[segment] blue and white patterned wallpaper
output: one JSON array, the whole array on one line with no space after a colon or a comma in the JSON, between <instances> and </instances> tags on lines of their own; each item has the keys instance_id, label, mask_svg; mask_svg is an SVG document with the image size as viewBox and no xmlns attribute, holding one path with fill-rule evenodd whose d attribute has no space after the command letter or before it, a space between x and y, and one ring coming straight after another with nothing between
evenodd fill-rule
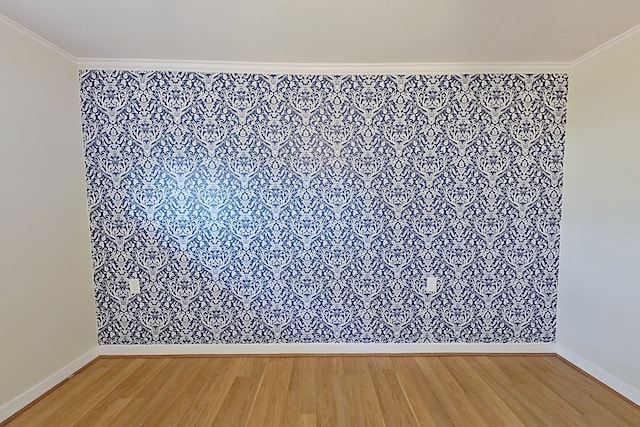
<instances>
[{"instance_id":1,"label":"blue and white patterned wallpaper","mask_svg":"<svg viewBox=\"0 0 640 427\"><path fill-rule=\"evenodd\" d=\"M551 74L525 75L327 76L217 74L182 72L137 72L90 70L81 72L81 94L99 338L101 344L195 343L368 342L551 342L555 341L560 210L568 76ZM127 279L140 278L141 294L131 296ZM428 276L439 278L435 292L427 291Z\"/></svg>"}]
</instances>

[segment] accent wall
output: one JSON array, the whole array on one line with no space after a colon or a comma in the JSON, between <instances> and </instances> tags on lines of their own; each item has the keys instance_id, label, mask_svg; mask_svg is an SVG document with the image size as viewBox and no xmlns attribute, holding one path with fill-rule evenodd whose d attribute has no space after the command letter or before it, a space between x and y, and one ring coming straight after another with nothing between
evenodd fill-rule
<instances>
[{"instance_id":1,"label":"accent wall","mask_svg":"<svg viewBox=\"0 0 640 427\"><path fill-rule=\"evenodd\" d=\"M456 342L487 343L555 342L556 306L563 161L568 77L555 74L364 76L215 74L210 73L88 70L81 72L82 113L99 340L100 344L337 342L378 343ZM131 278L140 280L141 293L132 295L128 286Z\"/></svg>"}]
</instances>

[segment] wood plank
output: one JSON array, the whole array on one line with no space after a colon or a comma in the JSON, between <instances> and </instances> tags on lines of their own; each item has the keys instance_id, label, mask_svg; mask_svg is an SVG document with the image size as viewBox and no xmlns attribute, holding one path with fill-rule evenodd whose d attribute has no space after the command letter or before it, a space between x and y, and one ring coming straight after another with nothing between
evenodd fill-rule
<instances>
[{"instance_id":1,"label":"wood plank","mask_svg":"<svg viewBox=\"0 0 640 427\"><path fill-rule=\"evenodd\" d=\"M533 425L557 425L557 420L549 416L544 407L533 407L529 398L530 392L520 393L512 393L515 389L522 386L522 384L516 384L510 381L509 376L495 364L490 362L485 357L475 358L465 358L466 362L474 371L478 373L493 391L521 420L527 420Z\"/></svg>"},{"instance_id":2,"label":"wood plank","mask_svg":"<svg viewBox=\"0 0 640 427\"><path fill-rule=\"evenodd\" d=\"M267 361L261 383L260 387L257 391L251 412L246 425L280 426L284 425L284 419L285 409L288 403L290 383L293 365L293 358L272 358Z\"/></svg>"},{"instance_id":3,"label":"wood plank","mask_svg":"<svg viewBox=\"0 0 640 427\"><path fill-rule=\"evenodd\" d=\"M240 370L246 362L246 358L242 357L236 358L216 358L212 359L204 375L208 378L204 386L199 390L193 407L185 420L185 425L202 426L214 425L214 421L218 415L230 391L234 381L239 376Z\"/></svg>"},{"instance_id":4,"label":"wood plank","mask_svg":"<svg viewBox=\"0 0 640 427\"><path fill-rule=\"evenodd\" d=\"M466 362L464 356L453 356L449 358L443 359L443 363L456 379L462 390L469 398L476 411L481 414L483 419L490 425L495 426L509 426L516 427L525 425L519 418L499 396L495 394L485 381Z\"/></svg>"},{"instance_id":5,"label":"wood plank","mask_svg":"<svg viewBox=\"0 0 640 427\"><path fill-rule=\"evenodd\" d=\"M48 395L15 420L15 425L71 425L94 407L101 398L114 390L130 375L143 367L143 360L134 360L124 363L118 360L98 359L86 371L71 378L64 385L64 393L52 393Z\"/></svg>"},{"instance_id":6,"label":"wood plank","mask_svg":"<svg viewBox=\"0 0 640 427\"><path fill-rule=\"evenodd\" d=\"M316 422L316 371L317 365L313 357L301 357L295 358L291 357L292 365L288 391L287 402L284 415L284 426L296 426L311 423L315 426Z\"/></svg>"},{"instance_id":7,"label":"wood plank","mask_svg":"<svg viewBox=\"0 0 640 427\"><path fill-rule=\"evenodd\" d=\"M409 403L406 398L402 387L393 369L393 365L390 357L373 357L369 359L369 366L371 371L371 375L378 398L385 424L389 426L399 425L406 426L417 426L418 422Z\"/></svg>"},{"instance_id":8,"label":"wood plank","mask_svg":"<svg viewBox=\"0 0 640 427\"><path fill-rule=\"evenodd\" d=\"M223 426L230 425L248 425L250 413L254 405L259 388L260 389L265 372L267 362L267 358L251 357L247 357L241 366L224 400L216 417L211 425L219 425Z\"/></svg>"},{"instance_id":9,"label":"wood plank","mask_svg":"<svg viewBox=\"0 0 640 427\"><path fill-rule=\"evenodd\" d=\"M123 393L123 397L127 397L132 400L115 418L114 423L121 425L128 425L132 426L145 425L147 420L155 416L156 411L161 410L163 405L172 405L176 398L176 394L172 391L181 387L181 380L187 371L190 360L178 359L164 359L156 362L157 371L152 377L140 382L134 388Z\"/></svg>"},{"instance_id":10,"label":"wood plank","mask_svg":"<svg viewBox=\"0 0 640 427\"><path fill-rule=\"evenodd\" d=\"M483 419L482 414L476 412L469 398L460 387L455 378L443 363L441 358L437 357L417 359L418 364L426 377L431 379L430 385L441 403L444 410L448 417L454 425L458 426L463 425L469 425L486 426L487 424Z\"/></svg>"},{"instance_id":11,"label":"wood plank","mask_svg":"<svg viewBox=\"0 0 640 427\"><path fill-rule=\"evenodd\" d=\"M121 426L144 425L182 426L225 425L236 426L429 426L489 425L494 426L550 425L575 426L640 426L640 408L554 355L413 355L391 356L370 355L320 356L302 355L298 356L136 357L101 358L1 426Z\"/></svg>"},{"instance_id":12,"label":"wood plank","mask_svg":"<svg viewBox=\"0 0 640 427\"><path fill-rule=\"evenodd\" d=\"M172 402L167 401L161 405L154 403L153 399L150 404L157 408L144 421L144 425L180 425L181 421L193 400L198 390L202 387L205 377L202 373L207 362L207 359L198 358L194 359L177 360L176 366L168 367L173 370L171 377L163 384L161 389L157 389L160 395L165 389L175 396Z\"/></svg>"},{"instance_id":13,"label":"wood plank","mask_svg":"<svg viewBox=\"0 0 640 427\"><path fill-rule=\"evenodd\" d=\"M353 406L350 409L351 412L355 412L362 418L358 419L366 426L385 426L384 418L373 378L372 373L367 362L368 357L360 357L357 359L358 365L358 369L354 375L353 378L356 383L357 388L354 389L351 402Z\"/></svg>"},{"instance_id":14,"label":"wood plank","mask_svg":"<svg viewBox=\"0 0 640 427\"><path fill-rule=\"evenodd\" d=\"M393 359L393 367L407 399L413 411L418 424L422 426L426 425L449 426L453 425L447 416L439 400L430 385L429 379L425 377L422 371L413 357L398 357Z\"/></svg>"},{"instance_id":15,"label":"wood plank","mask_svg":"<svg viewBox=\"0 0 640 427\"><path fill-rule=\"evenodd\" d=\"M577 426L582 425L581 416L572 403L574 396L568 396L556 393L554 390L548 388L526 369L535 359L516 356L512 358L489 358L489 363L497 366L508 375L515 376L519 378L516 384L509 389L510 393L521 397L522 401L529 405L535 413L548 419L551 425L558 425ZM546 409L550 402L552 402L553 410ZM550 356L543 356L541 357L547 358Z\"/></svg>"},{"instance_id":16,"label":"wood plank","mask_svg":"<svg viewBox=\"0 0 640 427\"><path fill-rule=\"evenodd\" d=\"M337 410L331 389L332 385L331 379L333 368L334 357L327 357L325 358L320 358L316 360L317 367L315 371L316 378L316 407L315 412L319 426L336 426L336 422Z\"/></svg>"},{"instance_id":17,"label":"wood plank","mask_svg":"<svg viewBox=\"0 0 640 427\"><path fill-rule=\"evenodd\" d=\"M598 383L587 388L583 384L583 378L578 375L567 376L563 366L556 360L532 360L530 364L524 368L535 377L548 389L559 395L565 396L572 395L572 399L568 403L581 415L575 419L597 423L604 426L624 426L629 425L624 421L607 405L600 404L597 397L603 392L602 385ZM640 424L640 419L636 419L635 422Z\"/></svg>"},{"instance_id":18,"label":"wood plank","mask_svg":"<svg viewBox=\"0 0 640 427\"><path fill-rule=\"evenodd\" d=\"M629 425L640 424L637 417L634 417L633 414L626 410L630 404L635 405L628 400L623 398L607 386L598 382L594 384L593 378L564 359L556 355L554 363L557 369L563 373L563 376L566 380L578 385L583 392L589 394L601 407L606 408L603 412L609 412L621 419L625 423ZM580 376L575 375L576 371L580 373ZM558 360L563 363L557 363Z\"/></svg>"}]
</instances>

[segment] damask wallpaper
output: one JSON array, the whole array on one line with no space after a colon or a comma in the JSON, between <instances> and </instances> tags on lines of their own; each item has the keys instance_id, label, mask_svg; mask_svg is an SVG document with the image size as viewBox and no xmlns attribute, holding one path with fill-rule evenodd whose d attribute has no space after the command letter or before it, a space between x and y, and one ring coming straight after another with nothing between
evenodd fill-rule
<instances>
[{"instance_id":1,"label":"damask wallpaper","mask_svg":"<svg viewBox=\"0 0 640 427\"><path fill-rule=\"evenodd\" d=\"M101 344L333 342L460 342L489 343L551 342L555 340L559 234L567 88L567 75L526 75L324 76L216 74L184 72L137 72L90 70L81 72L81 94L99 338ZM129 278L140 278L141 294L130 295ZM437 278L435 289L427 286L429 276Z\"/></svg>"}]
</instances>

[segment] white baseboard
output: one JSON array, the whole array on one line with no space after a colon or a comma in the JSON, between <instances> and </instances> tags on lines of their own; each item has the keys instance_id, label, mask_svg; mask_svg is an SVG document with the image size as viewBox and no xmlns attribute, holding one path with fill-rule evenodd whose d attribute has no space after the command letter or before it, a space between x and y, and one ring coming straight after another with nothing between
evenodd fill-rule
<instances>
[{"instance_id":1,"label":"white baseboard","mask_svg":"<svg viewBox=\"0 0 640 427\"><path fill-rule=\"evenodd\" d=\"M557 354L572 364L576 366L633 402L640 405L640 390L637 389L613 375L585 359L581 356L561 346L557 346Z\"/></svg>"},{"instance_id":2,"label":"white baseboard","mask_svg":"<svg viewBox=\"0 0 640 427\"><path fill-rule=\"evenodd\" d=\"M281 343L277 344L210 344L178 345L101 345L97 347L100 355L197 355L250 354L254 355L265 354L392 354L412 353L416 354L435 353L555 353L555 344L538 343L504 344L464 343L402 343L398 344L390 343Z\"/></svg>"},{"instance_id":3,"label":"white baseboard","mask_svg":"<svg viewBox=\"0 0 640 427\"><path fill-rule=\"evenodd\" d=\"M10 417L23 408L60 383L100 355L99 348L96 347L77 358L42 381L0 407L0 423Z\"/></svg>"}]
</instances>

